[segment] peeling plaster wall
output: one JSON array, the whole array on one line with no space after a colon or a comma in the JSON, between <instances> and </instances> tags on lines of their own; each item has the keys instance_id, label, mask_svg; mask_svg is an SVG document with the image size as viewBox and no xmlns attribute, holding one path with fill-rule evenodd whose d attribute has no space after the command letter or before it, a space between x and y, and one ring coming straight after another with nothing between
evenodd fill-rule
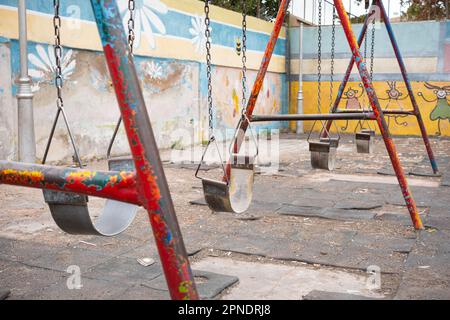
<instances>
[{"instance_id":1,"label":"peeling plaster wall","mask_svg":"<svg viewBox=\"0 0 450 320\"><path fill-rule=\"evenodd\" d=\"M16 147L17 143L17 104L15 98L13 100L11 82L12 82L11 73L11 62L9 43L0 41L0 159L6 159L11 160L15 158L17 153Z\"/></svg>"},{"instance_id":2,"label":"peeling plaster wall","mask_svg":"<svg viewBox=\"0 0 450 320\"><path fill-rule=\"evenodd\" d=\"M209 136L208 127L207 88L204 42L203 2L194 0L177 1L169 0L144 1L140 4L147 6L155 15L147 21L153 30L147 30L143 18L137 23L139 35L135 47L135 63L146 103L159 148L179 148L205 141ZM61 8L63 19L62 38L63 46L64 106L82 159L104 158L116 123L119 117L119 110L100 44L89 1L81 0L67 0ZM213 96L216 128L228 137L237 124L241 110L242 89L241 58L235 47L241 35L241 16L236 13L212 6L211 11L212 16ZM42 157L56 110L56 93L53 84L54 72L52 14L53 8L48 1L27 2L28 9L29 63L30 75L33 79L36 142L38 159ZM283 29L274 54L265 83L256 108L258 113L266 114L287 112L285 65L285 33ZM3 80L10 90L0 93L2 99L14 101L16 87L10 80L19 74L19 47L17 39L17 14L16 1L0 0L0 37L4 37L11 47L11 59L1 60L7 69ZM273 26L267 22L248 17L248 96ZM52 162L70 162L73 152L64 124L60 119L48 159ZM12 122L17 117L5 112L5 102L0 107L0 132L5 131L0 140L0 158L13 157L15 145ZM128 154L129 146L122 126L113 149L113 155ZM283 128L284 123L259 125L265 128ZM119 0L119 5L126 21L126 1Z\"/></svg>"}]
</instances>

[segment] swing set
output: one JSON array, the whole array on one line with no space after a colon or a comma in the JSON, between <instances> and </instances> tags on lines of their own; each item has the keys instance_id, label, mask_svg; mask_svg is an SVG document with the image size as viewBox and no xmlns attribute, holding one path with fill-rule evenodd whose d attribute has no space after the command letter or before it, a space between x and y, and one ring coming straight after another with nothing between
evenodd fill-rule
<instances>
[{"instance_id":1,"label":"swing set","mask_svg":"<svg viewBox=\"0 0 450 320\"><path fill-rule=\"evenodd\" d=\"M92 7L121 113L107 153L109 171L91 171L83 167L64 109L62 94L63 82L61 68L62 48L60 42L61 19L59 15L60 1L54 0L55 59L56 65L57 112L41 165L0 161L0 183L26 187L43 189L45 199L57 224L65 231L72 234L90 234L102 236L113 236L125 230L134 219L138 207L143 206L147 210L170 294L173 299L195 299L199 298L172 200L138 79L132 53L134 36L133 25L134 1L130 0L129 37L125 33L116 0L91 0ZM290 2L290 0L281 0L273 31L268 42L261 65L248 100L246 96L246 14L244 8L242 25L243 35L242 68L243 80L242 114L237 126L230 148L230 157L225 164L221 160L224 173L222 180L213 180L201 178L207 203L213 210L239 213L245 211L251 203L254 174L254 163L256 156L243 155L239 153L247 131L253 122L270 121L319 121L323 125L318 139L312 139L312 130L309 139L313 165L329 169L333 167L328 155L338 147L339 138L330 137L330 129L334 120L372 120L376 122L383 138L415 229L423 228L414 199L411 193L385 120L383 111L380 106L364 61L359 49L367 29L369 18L366 19L358 41L354 37L350 21L341 0L334 0L335 19L339 17L352 52L351 62L329 114L252 115ZM75 167L64 168L45 165L57 122L62 114L74 152ZM370 102L371 111L351 112L340 111L337 107L355 62ZM413 115L417 118L434 172L438 171L425 128L388 18L381 0L374 0L373 4L379 6L398 60L414 109L411 113L403 110L401 114ZM214 134L211 71L209 0L205 1L209 120L210 138L196 173L197 177L208 147L217 144ZM118 129L122 122L130 145L131 158L111 158L111 151ZM90 218L87 206L88 196L104 198L108 200L101 216L94 223Z\"/></svg>"}]
</instances>

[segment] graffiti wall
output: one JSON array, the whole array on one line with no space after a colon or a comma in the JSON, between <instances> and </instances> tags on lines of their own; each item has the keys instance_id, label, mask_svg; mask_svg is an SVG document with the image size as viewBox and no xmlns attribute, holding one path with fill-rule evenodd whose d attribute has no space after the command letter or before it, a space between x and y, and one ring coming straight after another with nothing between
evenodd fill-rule
<instances>
[{"instance_id":1,"label":"graffiti wall","mask_svg":"<svg viewBox=\"0 0 450 320\"><path fill-rule=\"evenodd\" d=\"M435 136L450 136L450 22L427 22L394 23L393 27L411 82L414 93L425 122L428 133ZM331 77L331 27L325 27L323 31L322 80L320 94L321 107L318 104L319 98L317 67L317 29L305 27L304 32L303 75L304 113L328 112L332 101L336 98L339 86L350 60L349 47L341 27L336 30L336 51L334 81L330 83ZM411 102L389 39L385 27L381 25L375 31L373 70L373 79L374 87L383 110L412 110ZM339 106L339 110L369 110L370 106L355 67L344 91L343 98ZM415 117L406 115L386 115L385 117L392 133L396 135L421 135ZM297 102L299 59L298 42L299 33L297 28L292 28L291 33L292 46L291 74L291 90L293 94L290 103L290 110L295 111ZM352 133L362 124L357 121L338 121L337 126L341 132ZM369 31L367 52L363 44L361 51L366 56L368 69L371 70L371 31ZM376 129L376 123L362 123L366 126ZM304 130L311 130L312 123L305 123ZM361 26L356 25L353 29L358 36ZM321 126L317 124L314 130L320 130ZM291 123L293 129L296 123Z\"/></svg>"},{"instance_id":2,"label":"graffiti wall","mask_svg":"<svg viewBox=\"0 0 450 320\"><path fill-rule=\"evenodd\" d=\"M205 57L205 28L203 14L203 2L192 0L144 0L136 2L135 32L136 38L134 44L135 62L147 106L158 143L161 148L181 147L202 142L209 137L208 128L207 87ZM102 51L90 3L84 0L68 0L61 3L63 56L62 67L64 82L63 98L66 111L82 157L88 159L105 157L108 144L119 116L119 111ZM214 122L217 130L235 129L242 107L242 81L240 44L242 36L240 14L212 6L211 11L213 80ZM56 110L56 94L53 84L55 61L53 50L52 0L27 1L28 17L28 53L29 73L33 81L36 138L38 156L42 157L46 142ZM17 0L0 0L0 40L2 59L0 81L0 134L0 158L14 159L16 147L17 123L15 94L17 89L15 82L18 76L20 67L17 22ZM284 29L275 51L257 108L258 112L265 114L280 113L287 108L285 66L285 49L286 43ZM248 17L247 97L248 96L273 26L268 22ZM49 160L66 162L71 158L72 152L63 122L59 122ZM113 149L113 154L124 154L129 151L123 128ZM128 21L127 0L118 0L126 29Z\"/></svg>"}]
</instances>

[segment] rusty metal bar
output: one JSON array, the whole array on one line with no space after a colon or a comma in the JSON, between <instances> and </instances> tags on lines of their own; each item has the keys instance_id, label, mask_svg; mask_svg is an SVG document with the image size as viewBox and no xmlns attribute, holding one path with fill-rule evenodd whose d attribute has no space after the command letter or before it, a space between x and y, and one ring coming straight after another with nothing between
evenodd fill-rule
<instances>
[{"instance_id":1,"label":"rusty metal bar","mask_svg":"<svg viewBox=\"0 0 450 320\"><path fill-rule=\"evenodd\" d=\"M132 56L128 52L127 40L124 30L122 20L115 0L91 0L92 5L110 74L112 79L136 169L137 189L142 205L147 209L169 290L172 299L195 299L199 298L185 247L167 182L159 155L158 149L137 76Z\"/></svg>"},{"instance_id":2,"label":"rusty metal bar","mask_svg":"<svg viewBox=\"0 0 450 320\"><path fill-rule=\"evenodd\" d=\"M365 113L342 113L320 114L293 114L271 115L253 115L250 120L252 122L278 121L309 121L332 120L375 120L376 118L374 113L368 112Z\"/></svg>"},{"instance_id":3,"label":"rusty metal bar","mask_svg":"<svg viewBox=\"0 0 450 320\"><path fill-rule=\"evenodd\" d=\"M343 4L341 0L334 0L335 5L343 28L356 63L372 109L377 119L378 126L384 141L400 186L403 195L413 223L416 229L423 229L423 225L420 216L419 216L416 204L411 192L398 156L397 151L392 139L375 91L372 84L364 61L359 50L359 46L354 35L350 21Z\"/></svg>"},{"instance_id":4,"label":"rusty metal bar","mask_svg":"<svg viewBox=\"0 0 450 320\"><path fill-rule=\"evenodd\" d=\"M375 0L375 2L379 7L391 42L401 71L402 76L408 92L421 133L426 149L433 171L436 175L439 171L438 166L433 152L426 128L417 102L407 73L405 64L395 37L390 20L386 12L383 2L379 0Z\"/></svg>"},{"instance_id":5,"label":"rusty metal bar","mask_svg":"<svg viewBox=\"0 0 450 320\"><path fill-rule=\"evenodd\" d=\"M244 140L246 131L249 125L248 119L250 119L253 113L260 91L262 87L267 70L276 44L289 6L290 0L281 0L276 19L274 23L274 28L272 32L268 43L267 44L258 74L254 83L252 91L246 107L245 119L241 122L238 133L235 138L232 149L234 153L238 153ZM226 167L226 172L223 180L226 181L230 175L231 164L228 160Z\"/></svg>"},{"instance_id":6,"label":"rusty metal bar","mask_svg":"<svg viewBox=\"0 0 450 320\"><path fill-rule=\"evenodd\" d=\"M0 184L6 184L26 187L68 192L110 199L137 205L141 205L136 189L136 178L134 172L112 172L90 171L85 169L67 168L22 163L5 161L0 161Z\"/></svg>"}]
</instances>

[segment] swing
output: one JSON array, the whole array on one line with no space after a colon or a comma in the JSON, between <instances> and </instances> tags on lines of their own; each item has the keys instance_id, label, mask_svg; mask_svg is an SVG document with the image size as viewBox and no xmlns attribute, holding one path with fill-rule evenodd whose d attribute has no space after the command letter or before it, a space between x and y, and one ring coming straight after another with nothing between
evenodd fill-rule
<instances>
[{"instance_id":1,"label":"swing","mask_svg":"<svg viewBox=\"0 0 450 320\"><path fill-rule=\"evenodd\" d=\"M137 206L113 200L107 200L101 214L95 222L90 217L88 206L88 197L83 195L72 193L60 192L44 189L43 193L45 201L49 207L53 218L58 227L69 234L82 235L114 236L126 230L135 218L138 208ZM55 45L54 50L56 65L56 73L55 84L57 91L57 111L46 147L43 158L42 164L45 164L59 117L61 113L74 151L74 159L78 166L82 169L82 164L64 108L62 94L63 82L61 66L61 61L62 47L60 43L60 35L61 21L59 13L59 6L55 6L54 22L55 36ZM118 159L113 161L108 161L109 169L115 171L134 170L130 161L121 161ZM108 159L110 152L110 147L108 150Z\"/></svg>"},{"instance_id":2,"label":"swing","mask_svg":"<svg viewBox=\"0 0 450 320\"><path fill-rule=\"evenodd\" d=\"M374 148L375 132L370 126L370 123L368 123L368 129L364 128L364 121L359 121L356 130L360 125L360 131L355 132L355 141L357 153L367 154L371 154ZM372 20L371 45L370 70L370 81L373 82L374 60L375 36L375 19ZM367 61L367 36L364 39L364 60ZM366 1L366 10L369 7Z\"/></svg>"},{"instance_id":3,"label":"swing","mask_svg":"<svg viewBox=\"0 0 450 320\"><path fill-rule=\"evenodd\" d=\"M214 134L212 88L211 82L212 78L211 73L211 56L210 52L211 46L211 36L209 12L209 0L206 0L204 9L206 14L205 21L206 29L205 33L206 39L207 63L208 93L209 124L210 136L209 140L196 171L195 177L202 180L203 189L205 200L211 210L215 212L221 212L244 213L249 207L253 198L254 166L255 156L240 155L230 150L230 172L228 176L220 155L220 151ZM221 181L200 177L198 174L208 149L212 143L215 145L219 155L221 165L224 173L225 181ZM234 134L235 139L238 135L240 126L242 121L246 120L250 123L245 116L246 96L246 18L245 1L243 1L243 13L242 30L243 34L242 45L242 60L243 66L242 71L243 77L242 81L243 91L243 97L242 101L243 109L241 118Z\"/></svg>"},{"instance_id":4,"label":"swing","mask_svg":"<svg viewBox=\"0 0 450 320\"><path fill-rule=\"evenodd\" d=\"M335 168L336 156L336 151L339 145L340 137L338 129L338 137L331 137L323 121L321 121L322 127L319 140L309 140L316 124L315 120L308 137L309 149L311 156L311 167L318 169L322 169L331 171ZM319 21L318 28L318 105L319 113L321 113L321 59L322 37L322 1L319 1L318 8ZM330 105L332 104L333 98L333 88L334 68L335 46L336 14L335 9L333 5L333 20L332 29L331 50L330 95Z\"/></svg>"}]
</instances>

